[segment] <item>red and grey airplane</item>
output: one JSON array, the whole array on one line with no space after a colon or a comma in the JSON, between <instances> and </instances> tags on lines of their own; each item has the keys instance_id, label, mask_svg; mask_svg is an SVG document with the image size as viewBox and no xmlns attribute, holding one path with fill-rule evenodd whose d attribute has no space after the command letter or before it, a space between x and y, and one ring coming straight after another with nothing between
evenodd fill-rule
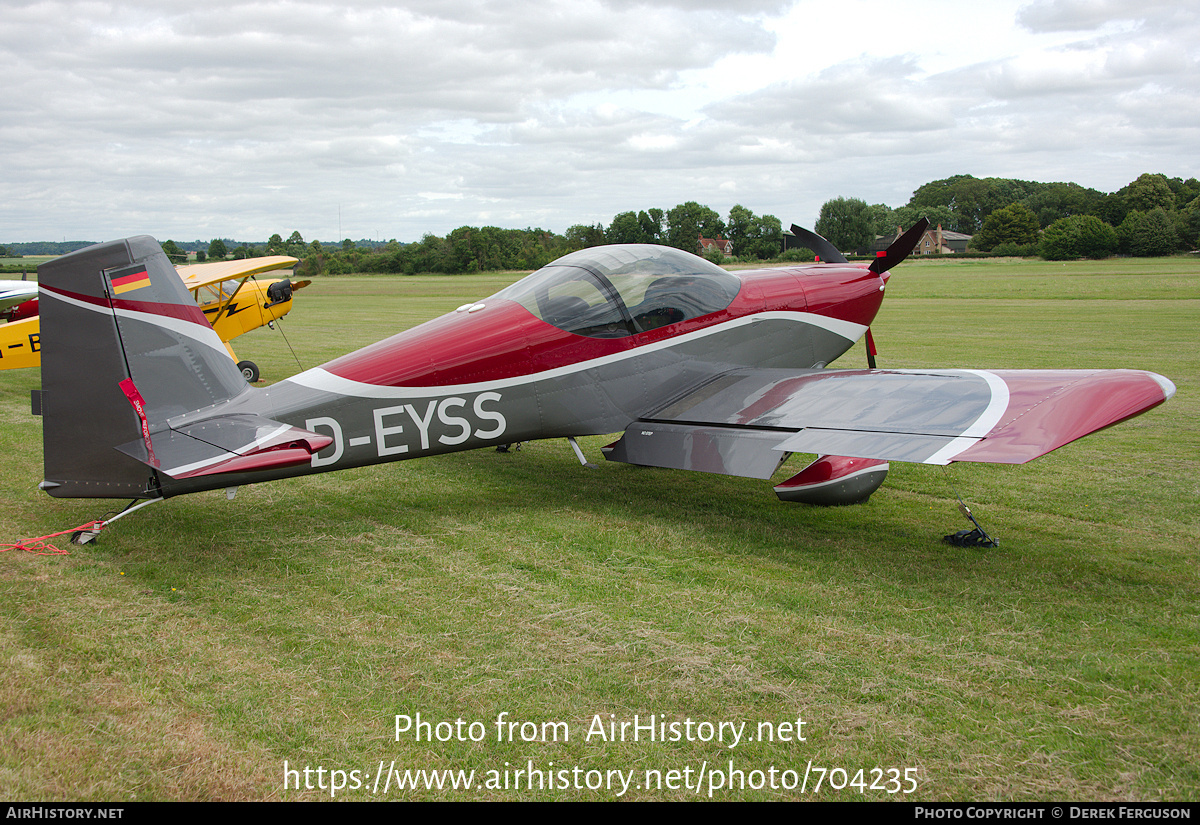
<instances>
[{"instance_id":1,"label":"red and grey airplane","mask_svg":"<svg viewBox=\"0 0 1200 825\"><path fill-rule=\"evenodd\" d=\"M141 236L92 246L39 266L43 335L42 388L34 397L44 419L44 490L54 497L128 498L153 501L192 492L536 439L624 433L603 451L613 461L769 479L791 452L817 453L820 459L774 489L785 500L838 505L865 500L883 481L888 461L1022 463L1156 406L1174 395L1174 385L1161 375L1137 370L897 370L825 368L865 335L883 300L891 267L906 257L925 227L918 224L869 266L850 264L819 236L801 232L825 261L808 265L732 273L682 250L647 244L587 248L559 259L494 295L263 389L248 386L153 237Z\"/></svg>"}]
</instances>

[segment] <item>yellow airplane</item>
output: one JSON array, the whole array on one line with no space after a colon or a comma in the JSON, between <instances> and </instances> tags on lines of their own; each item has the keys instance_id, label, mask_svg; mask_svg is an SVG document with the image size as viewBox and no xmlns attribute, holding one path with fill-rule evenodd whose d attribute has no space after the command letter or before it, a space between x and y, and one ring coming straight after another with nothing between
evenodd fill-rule
<instances>
[{"instance_id":1,"label":"yellow airplane","mask_svg":"<svg viewBox=\"0 0 1200 825\"><path fill-rule=\"evenodd\" d=\"M293 292L308 285L311 281L292 282L287 278L262 282L250 279L255 275L294 267L299 260L289 256L265 257L176 267L177 271L248 382L257 382L260 370L251 360L239 361L228 341L233 338L281 318L291 310ZM36 315L0 325L0 370L40 366L40 320Z\"/></svg>"},{"instance_id":2,"label":"yellow airplane","mask_svg":"<svg viewBox=\"0 0 1200 825\"><path fill-rule=\"evenodd\" d=\"M299 260L285 255L176 267L184 282L248 382L253 383L259 380L259 368L251 361L240 361L228 342L233 338L273 322L287 314L291 309L293 292L310 284L310 279L294 282L288 279L265 281L250 280L253 275L294 267Z\"/></svg>"}]
</instances>

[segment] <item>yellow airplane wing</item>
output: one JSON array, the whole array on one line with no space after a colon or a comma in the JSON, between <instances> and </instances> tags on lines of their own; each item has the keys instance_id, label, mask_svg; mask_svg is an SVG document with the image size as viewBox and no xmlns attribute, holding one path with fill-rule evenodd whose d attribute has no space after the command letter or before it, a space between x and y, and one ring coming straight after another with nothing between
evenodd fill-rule
<instances>
[{"instance_id":1,"label":"yellow airplane wing","mask_svg":"<svg viewBox=\"0 0 1200 825\"><path fill-rule=\"evenodd\" d=\"M194 291L200 287L227 280L243 279L253 275L280 269L290 269L299 263L299 259L289 256L270 256L190 265L176 267L187 288Z\"/></svg>"}]
</instances>

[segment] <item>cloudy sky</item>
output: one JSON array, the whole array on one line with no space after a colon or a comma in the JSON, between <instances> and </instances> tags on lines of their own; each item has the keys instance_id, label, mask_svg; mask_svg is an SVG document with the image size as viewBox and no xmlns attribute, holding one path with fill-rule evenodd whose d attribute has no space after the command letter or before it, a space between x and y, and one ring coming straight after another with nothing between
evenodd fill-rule
<instances>
[{"instance_id":1,"label":"cloudy sky","mask_svg":"<svg viewBox=\"0 0 1200 825\"><path fill-rule=\"evenodd\" d=\"M344 237L413 240L463 225L534 226L561 232L573 223L609 223L614 213L698 201L726 214L733 204L811 226L823 201L843 195L899 207L925 182L955 174L1065 180L1111 192L1148 171L1186 178L1200 175L1200 9L1180 0L926 0L914 4L873 0L362 0L3 0L0 12L0 241L105 239L143 232L164 238L265 240L272 232L331 242Z\"/></svg>"}]
</instances>

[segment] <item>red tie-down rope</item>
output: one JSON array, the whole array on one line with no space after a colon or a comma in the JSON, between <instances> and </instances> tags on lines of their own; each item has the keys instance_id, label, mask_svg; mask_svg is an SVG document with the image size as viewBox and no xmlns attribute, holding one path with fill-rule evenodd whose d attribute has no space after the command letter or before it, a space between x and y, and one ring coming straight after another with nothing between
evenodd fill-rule
<instances>
[{"instance_id":1,"label":"red tie-down rope","mask_svg":"<svg viewBox=\"0 0 1200 825\"><path fill-rule=\"evenodd\" d=\"M114 516L89 522L71 529L28 540L18 544L0 544L0 552L18 549L37 555L69 555L68 551L59 549L53 545L47 543L47 540L63 535L89 532L98 534L105 527L119 519L148 505L164 500L159 497L139 501L135 500Z\"/></svg>"},{"instance_id":2,"label":"red tie-down rope","mask_svg":"<svg viewBox=\"0 0 1200 825\"><path fill-rule=\"evenodd\" d=\"M22 550L31 554L47 556L54 555L69 555L69 551L60 549L47 541L56 537L103 526L104 522L100 520L96 520L75 528L31 539L15 544L0 544L0 552L7 552L11 550Z\"/></svg>"}]
</instances>

